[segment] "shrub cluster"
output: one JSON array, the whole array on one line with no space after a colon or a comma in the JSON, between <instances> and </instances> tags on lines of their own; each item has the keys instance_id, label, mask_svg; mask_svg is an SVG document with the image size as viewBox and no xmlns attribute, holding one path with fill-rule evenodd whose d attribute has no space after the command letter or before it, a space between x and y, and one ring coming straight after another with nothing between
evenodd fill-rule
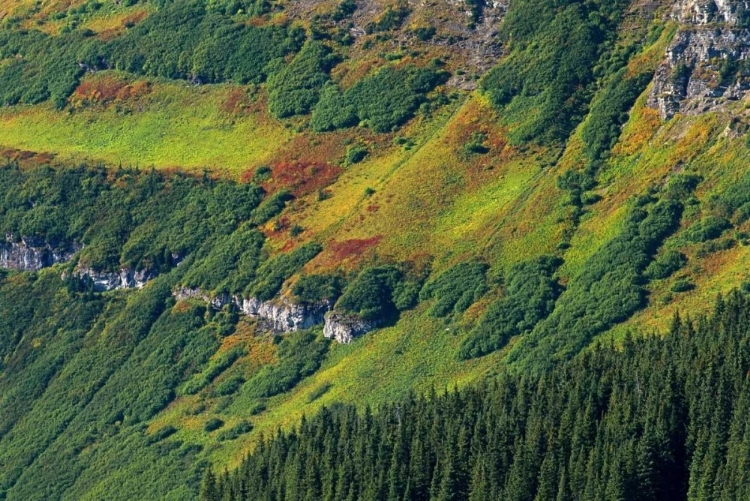
<instances>
[{"instance_id":1,"label":"shrub cluster","mask_svg":"<svg viewBox=\"0 0 750 501\"><path fill-rule=\"evenodd\" d=\"M539 259L514 265L506 272L504 296L492 303L463 343L459 351L459 357L463 359L475 358L503 348L511 337L525 333L550 314L555 306L555 302L560 293L561 289L553 277L557 268L561 263L557 258L544 257Z\"/></svg>"},{"instance_id":2,"label":"shrub cluster","mask_svg":"<svg viewBox=\"0 0 750 501\"><path fill-rule=\"evenodd\" d=\"M303 275L294 285L292 292L301 302L308 303L316 303L327 300L334 304L341 294L345 284L344 278L338 275L327 274L325 275Z\"/></svg>"},{"instance_id":3,"label":"shrub cluster","mask_svg":"<svg viewBox=\"0 0 750 501\"><path fill-rule=\"evenodd\" d=\"M489 266L484 263L474 262L467 262L455 265L427 282L419 293L419 300L424 301L435 299L434 303L430 310L430 315L437 317L444 317L453 313L460 314L477 301L487 292L487 273Z\"/></svg>"},{"instance_id":4,"label":"shrub cluster","mask_svg":"<svg viewBox=\"0 0 750 501\"><path fill-rule=\"evenodd\" d=\"M589 99L589 91L595 77L594 68L604 50L608 40L628 3L624 0L596 0L592 1L566 0L551 3L544 0L521 0L511 4L502 26L501 35L511 48L511 53L485 75L481 85L497 108L505 106L518 97L531 100L530 108L535 109L514 133L514 139L521 142L530 141L545 143L563 141L584 116ZM609 142L609 123L602 126L603 138L597 142ZM612 103L613 110L619 114L625 102ZM631 92L618 90L616 94L629 99Z\"/></svg>"},{"instance_id":5,"label":"shrub cluster","mask_svg":"<svg viewBox=\"0 0 750 501\"><path fill-rule=\"evenodd\" d=\"M326 82L330 80L329 73L332 67L337 63L337 59L330 53L330 49L318 42L313 41L307 43L291 62L280 70L269 77L268 84L269 111L278 117L283 118L295 115L307 115L318 102L321 90Z\"/></svg>"},{"instance_id":6,"label":"shrub cluster","mask_svg":"<svg viewBox=\"0 0 750 501\"><path fill-rule=\"evenodd\" d=\"M242 388L247 395L256 399L271 397L289 390L305 377L309 376L318 369L328 349L328 342L319 340L316 335L308 331L300 331L288 335L279 341L277 352L277 364L265 366Z\"/></svg>"},{"instance_id":7,"label":"shrub cluster","mask_svg":"<svg viewBox=\"0 0 750 501\"><path fill-rule=\"evenodd\" d=\"M246 2L230 1L206 3L192 0L187 2L167 2L143 21L112 41L104 42L81 30L54 36L46 35L37 30L6 29L0 35L0 59L8 62L0 66L0 104L35 103L51 100L59 107L63 106L86 70L112 68L136 74L175 79L186 79L204 83L230 81L242 84L264 82L273 64L287 55L299 51L304 40L304 30L277 26L260 27L237 23L229 17L240 9L251 7L253 12L263 11L265 2Z\"/></svg>"},{"instance_id":8,"label":"shrub cluster","mask_svg":"<svg viewBox=\"0 0 750 501\"><path fill-rule=\"evenodd\" d=\"M311 127L318 132L328 131L352 126L361 122L378 132L388 132L401 125L414 116L419 107L426 99L426 94L444 81L446 76L444 72L426 68L407 67L397 68L386 66L375 73L360 80L347 90L342 91L334 84L330 84L323 88L319 101L312 114Z\"/></svg>"},{"instance_id":9,"label":"shrub cluster","mask_svg":"<svg viewBox=\"0 0 750 501\"><path fill-rule=\"evenodd\" d=\"M578 353L595 335L628 318L645 304L647 291L643 288L644 272L664 240L678 228L681 218L683 207L681 203L672 199L660 200L644 199L642 204L632 209L621 233L603 246L588 259L580 273L571 280L566 291L562 293L553 311L548 318L540 322L511 352L511 358L529 364L536 369L549 365L550 361L566 359Z\"/></svg>"},{"instance_id":10,"label":"shrub cluster","mask_svg":"<svg viewBox=\"0 0 750 501\"><path fill-rule=\"evenodd\" d=\"M406 276L396 265L383 265L364 269L352 281L336 304L337 309L356 315L365 320L386 320L394 318L399 312L413 307L416 303L419 294L420 284Z\"/></svg>"}]
</instances>

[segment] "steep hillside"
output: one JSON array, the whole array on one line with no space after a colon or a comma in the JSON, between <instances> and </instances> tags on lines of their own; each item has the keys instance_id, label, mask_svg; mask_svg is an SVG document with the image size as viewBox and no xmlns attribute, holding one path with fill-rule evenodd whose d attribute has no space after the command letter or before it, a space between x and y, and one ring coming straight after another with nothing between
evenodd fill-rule
<instances>
[{"instance_id":1,"label":"steep hillside","mask_svg":"<svg viewBox=\"0 0 750 501\"><path fill-rule=\"evenodd\" d=\"M750 56L749 2L708 0L548 0L396 2L374 0L41 2L0 0L0 146L5 161L0 170L0 268L0 499L194 499L206 467L236 467L259 439L333 404L380 405L434 388L459 387L497 377L538 376L585 353L595 342L665 331L677 311L696 315L709 310L717 294L750 287L750 186L747 100Z\"/></svg>"}]
</instances>

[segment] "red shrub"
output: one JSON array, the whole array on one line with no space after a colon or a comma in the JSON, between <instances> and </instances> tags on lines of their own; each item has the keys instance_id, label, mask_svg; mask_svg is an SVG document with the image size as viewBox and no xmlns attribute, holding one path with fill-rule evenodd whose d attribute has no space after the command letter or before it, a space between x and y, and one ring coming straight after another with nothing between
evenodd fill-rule
<instances>
[{"instance_id":1,"label":"red shrub","mask_svg":"<svg viewBox=\"0 0 750 501\"><path fill-rule=\"evenodd\" d=\"M271 184L276 188L284 188L288 189L296 196L304 195L325 188L334 182L343 171L340 167L326 163L318 162L296 161L286 161L272 165L272 179Z\"/></svg>"},{"instance_id":2,"label":"red shrub","mask_svg":"<svg viewBox=\"0 0 750 501\"><path fill-rule=\"evenodd\" d=\"M352 239L341 242L330 242L328 248L335 259L344 259L350 256L362 254L366 250L376 246L382 239L382 235L378 235L373 237L365 239Z\"/></svg>"}]
</instances>

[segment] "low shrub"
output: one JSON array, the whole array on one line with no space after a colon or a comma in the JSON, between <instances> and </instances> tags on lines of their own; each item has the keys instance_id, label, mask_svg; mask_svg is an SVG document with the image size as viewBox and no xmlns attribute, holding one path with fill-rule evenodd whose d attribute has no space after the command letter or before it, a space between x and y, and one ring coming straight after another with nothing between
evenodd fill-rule
<instances>
[{"instance_id":1,"label":"low shrub","mask_svg":"<svg viewBox=\"0 0 750 501\"><path fill-rule=\"evenodd\" d=\"M204 425L204 431L208 432L212 432L224 426L224 421L215 417L213 417L208 419L208 420Z\"/></svg>"},{"instance_id":2,"label":"low shrub","mask_svg":"<svg viewBox=\"0 0 750 501\"><path fill-rule=\"evenodd\" d=\"M222 381L216 386L213 393L217 396L224 396L231 395L237 392L242 386L245 382L245 378L240 375L234 375Z\"/></svg>"},{"instance_id":3,"label":"low shrub","mask_svg":"<svg viewBox=\"0 0 750 501\"><path fill-rule=\"evenodd\" d=\"M329 382L326 382L313 390L309 395L307 399L307 403L311 403L320 398L329 391L333 386L333 384Z\"/></svg>"},{"instance_id":4,"label":"low shrub","mask_svg":"<svg viewBox=\"0 0 750 501\"><path fill-rule=\"evenodd\" d=\"M704 242L718 238L727 229L731 227L731 224L726 219L713 216L709 216L696 223L695 223L686 230L684 236L688 241L697 243Z\"/></svg>"},{"instance_id":5,"label":"low shrub","mask_svg":"<svg viewBox=\"0 0 750 501\"><path fill-rule=\"evenodd\" d=\"M644 273L645 276L650 279L665 279L667 278L687 264L687 259L685 255L678 251L673 250L669 250L658 256L656 260L649 264Z\"/></svg>"},{"instance_id":6,"label":"low shrub","mask_svg":"<svg viewBox=\"0 0 750 501\"><path fill-rule=\"evenodd\" d=\"M245 420L241 421L241 422L227 430L220 432L217 436L217 441L225 441L234 440L244 434L251 432L253 428L252 424Z\"/></svg>"},{"instance_id":7,"label":"low shrub","mask_svg":"<svg viewBox=\"0 0 750 501\"><path fill-rule=\"evenodd\" d=\"M466 359L479 357L503 348L512 337L528 331L552 312L561 289L553 277L556 269L561 264L560 260L550 257L544 257L539 259L514 265L507 272L505 278L505 295L491 304L464 341L459 350L459 358Z\"/></svg>"},{"instance_id":8,"label":"low shrub","mask_svg":"<svg viewBox=\"0 0 750 501\"><path fill-rule=\"evenodd\" d=\"M670 289L672 293L681 293L690 291L696 288L694 284L689 278L680 278L673 283Z\"/></svg>"},{"instance_id":9,"label":"low shrub","mask_svg":"<svg viewBox=\"0 0 750 501\"><path fill-rule=\"evenodd\" d=\"M429 311L431 316L444 317L450 314L460 314L484 295L487 291L487 273L489 266L484 263L474 262L467 262L455 265L426 283L419 294L419 299L423 302L434 298L435 302Z\"/></svg>"},{"instance_id":10,"label":"low shrub","mask_svg":"<svg viewBox=\"0 0 750 501\"><path fill-rule=\"evenodd\" d=\"M312 114L311 127L318 132L324 132L354 125L360 122L378 132L389 132L412 118L426 98L427 93L445 81L447 73L427 68L418 68L411 66L396 68L386 66L375 73L358 81L343 93L334 85L330 85L323 89L320 99Z\"/></svg>"},{"instance_id":11,"label":"low shrub","mask_svg":"<svg viewBox=\"0 0 750 501\"><path fill-rule=\"evenodd\" d=\"M327 300L333 303L338 299L345 285L345 281L342 276L327 274L329 275L307 275L300 277L292 289L292 293L302 302L307 303L316 303Z\"/></svg>"}]
</instances>

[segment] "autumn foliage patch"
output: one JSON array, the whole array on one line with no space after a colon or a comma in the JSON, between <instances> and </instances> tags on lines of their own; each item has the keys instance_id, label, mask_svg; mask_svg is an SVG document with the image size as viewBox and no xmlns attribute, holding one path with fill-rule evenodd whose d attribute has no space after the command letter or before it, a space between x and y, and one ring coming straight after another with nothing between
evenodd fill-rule
<instances>
[{"instance_id":1,"label":"autumn foliage patch","mask_svg":"<svg viewBox=\"0 0 750 501\"><path fill-rule=\"evenodd\" d=\"M331 242L327 247L329 248L335 259L344 259L354 255L358 255L371 248L377 246L382 239L382 234L365 239L351 239L340 242Z\"/></svg>"},{"instance_id":2,"label":"autumn foliage patch","mask_svg":"<svg viewBox=\"0 0 750 501\"><path fill-rule=\"evenodd\" d=\"M342 172L341 167L322 162L296 161L283 161L272 166L272 180L268 183L275 188L285 188L291 191L295 196L299 196L314 192L328 186L334 182Z\"/></svg>"}]
</instances>

